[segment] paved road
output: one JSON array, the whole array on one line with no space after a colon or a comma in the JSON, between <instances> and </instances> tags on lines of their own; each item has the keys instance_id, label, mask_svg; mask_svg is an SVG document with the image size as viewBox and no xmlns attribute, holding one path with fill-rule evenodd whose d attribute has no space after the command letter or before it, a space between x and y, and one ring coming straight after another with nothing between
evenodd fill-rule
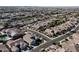
<instances>
[{"instance_id":1,"label":"paved road","mask_svg":"<svg viewBox=\"0 0 79 59\"><path fill-rule=\"evenodd\" d=\"M63 39L64 39L69 36L73 34L74 32L71 31L77 31L79 28L79 23L75 28L70 31L69 31L65 34L59 36L55 38L52 39L54 40L50 40L43 44L32 50L31 52L38 52L43 48L48 48L46 47L50 46L55 42L57 42Z\"/></svg>"},{"instance_id":2,"label":"paved road","mask_svg":"<svg viewBox=\"0 0 79 59\"><path fill-rule=\"evenodd\" d=\"M41 37L45 38L46 41L49 41L53 39L49 37L48 36L41 33L37 31L31 29L27 29L27 30L39 35L39 36L43 36Z\"/></svg>"}]
</instances>

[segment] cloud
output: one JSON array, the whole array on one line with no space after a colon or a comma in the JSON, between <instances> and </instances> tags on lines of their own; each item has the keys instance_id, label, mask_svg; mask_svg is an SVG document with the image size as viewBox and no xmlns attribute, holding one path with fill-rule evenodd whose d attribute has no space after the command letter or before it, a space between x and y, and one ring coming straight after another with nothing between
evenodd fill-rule
<instances>
[{"instance_id":1,"label":"cloud","mask_svg":"<svg viewBox=\"0 0 79 59\"><path fill-rule=\"evenodd\" d=\"M0 0L0 6L78 6L79 5L78 0Z\"/></svg>"}]
</instances>

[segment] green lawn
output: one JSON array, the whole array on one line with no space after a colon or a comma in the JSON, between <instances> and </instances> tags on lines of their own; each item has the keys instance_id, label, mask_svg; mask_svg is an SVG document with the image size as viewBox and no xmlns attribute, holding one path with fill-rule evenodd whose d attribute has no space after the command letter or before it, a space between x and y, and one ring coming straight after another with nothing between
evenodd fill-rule
<instances>
[{"instance_id":1,"label":"green lawn","mask_svg":"<svg viewBox=\"0 0 79 59\"><path fill-rule=\"evenodd\" d=\"M5 41L9 40L9 37L6 35L0 35L0 41Z\"/></svg>"}]
</instances>

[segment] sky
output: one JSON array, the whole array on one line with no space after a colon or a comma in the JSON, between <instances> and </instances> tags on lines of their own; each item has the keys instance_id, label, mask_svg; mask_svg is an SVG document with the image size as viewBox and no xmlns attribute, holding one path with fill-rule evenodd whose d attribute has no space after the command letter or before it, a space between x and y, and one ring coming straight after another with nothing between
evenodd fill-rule
<instances>
[{"instance_id":1,"label":"sky","mask_svg":"<svg viewBox=\"0 0 79 59\"><path fill-rule=\"evenodd\" d=\"M79 6L79 1L77 0L0 0L0 6Z\"/></svg>"}]
</instances>

